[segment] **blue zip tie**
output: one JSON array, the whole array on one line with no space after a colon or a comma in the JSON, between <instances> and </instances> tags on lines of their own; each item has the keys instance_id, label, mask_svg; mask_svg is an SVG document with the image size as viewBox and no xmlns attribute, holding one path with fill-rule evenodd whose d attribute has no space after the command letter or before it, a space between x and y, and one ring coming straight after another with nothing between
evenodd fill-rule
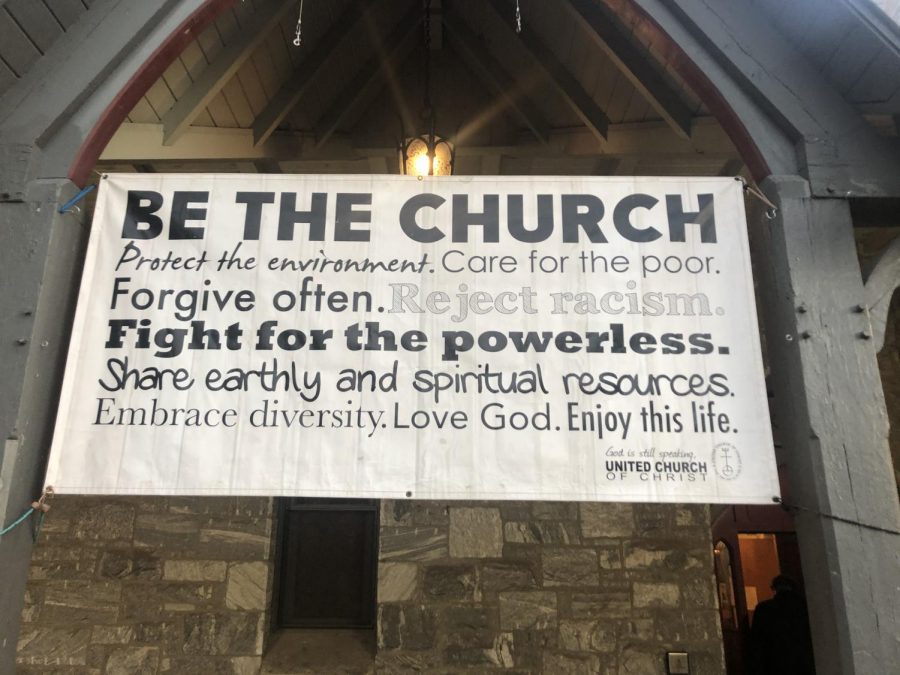
<instances>
[{"instance_id":1,"label":"blue zip tie","mask_svg":"<svg viewBox=\"0 0 900 675\"><path fill-rule=\"evenodd\" d=\"M73 197L59 208L58 213L63 214L69 213L71 208L96 188L97 184L91 184L82 189Z\"/></svg>"}]
</instances>

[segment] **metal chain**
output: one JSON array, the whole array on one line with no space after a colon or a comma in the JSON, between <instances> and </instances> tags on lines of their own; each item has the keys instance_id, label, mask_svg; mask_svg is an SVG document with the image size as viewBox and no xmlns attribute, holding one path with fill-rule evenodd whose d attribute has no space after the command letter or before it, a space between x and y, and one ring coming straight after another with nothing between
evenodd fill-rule
<instances>
[{"instance_id":1,"label":"metal chain","mask_svg":"<svg viewBox=\"0 0 900 675\"><path fill-rule=\"evenodd\" d=\"M516 33L520 34L522 30L522 20L520 7L519 0L516 0L515 18L516 24Z\"/></svg>"},{"instance_id":2,"label":"metal chain","mask_svg":"<svg viewBox=\"0 0 900 675\"><path fill-rule=\"evenodd\" d=\"M430 49L431 43L431 33L430 29L431 15L431 0L423 0L423 28L425 45L426 49Z\"/></svg>"},{"instance_id":3,"label":"metal chain","mask_svg":"<svg viewBox=\"0 0 900 675\"><path fill-rule=\"evenodd\" d=\"M431 105L431 75L430 71L431 49L431 0L423 0L423 22L424 40L426 53L425 56L425 105L430 115Z\"/></svg>"},{"instance_id":4,"label":"metal chain","mask_svg":"<svg viewBox=\"0 0 900 675\"><path fill-rule=\"evenodd\" d=\"M295 32L295 36L293 41L293 45L299 47L302 45L302 22L303 8L304 0L300 0L299 12Z\"/></svg>"}]
</instances>

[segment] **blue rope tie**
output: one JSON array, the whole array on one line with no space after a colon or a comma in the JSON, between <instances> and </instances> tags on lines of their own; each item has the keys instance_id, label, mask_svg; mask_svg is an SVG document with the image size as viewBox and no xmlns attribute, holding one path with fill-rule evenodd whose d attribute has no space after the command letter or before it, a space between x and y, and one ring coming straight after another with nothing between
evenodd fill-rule
<instances>
[{"instance_id":1,"label":"blue rope tie","mask_svg":"<svg viewBox=\"0 0 900 675\"><path fill-rule=\"evenodd\" d=\"M47 512L51 507L45 503L48 498L54 494L53 486L47 486L38 500L32 503L28 510L23 513L19 518L9 525L0 529L0 538L12 531L17 527L21 525L33 514L38 514L37 522L32 529L32 536L33 542L37 542Z\"/></svg>"},{"instance_id":2,"label":"blue rope tie","mask_svg":"<svg viewBox=\"0 0 900 675\"><path fill-rule=\"evenodd\" d=\"M8 526L0 530L0 537L4 536L26 521L36 510L36 509L30 507L26 512L21 515L18 519Z\"/></svg>"}]
</instances>

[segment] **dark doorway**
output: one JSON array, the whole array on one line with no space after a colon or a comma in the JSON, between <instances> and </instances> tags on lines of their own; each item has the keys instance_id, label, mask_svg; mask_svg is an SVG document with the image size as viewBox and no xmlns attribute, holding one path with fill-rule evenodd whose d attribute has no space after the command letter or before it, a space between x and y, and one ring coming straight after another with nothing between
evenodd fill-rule
<instances>
[{"instance_id":1,"label":"dark doorway","mask_svg":"<svg viewBox=\"0 0 900 675\"><path fill-rule=\"evenodd\" d=\"M279 501L279 543L277 599L277 614L279 626L283 628L373 628L375 619L378 506L376 500L347 500L286 498Z\"/></svg>"}]
</instances>

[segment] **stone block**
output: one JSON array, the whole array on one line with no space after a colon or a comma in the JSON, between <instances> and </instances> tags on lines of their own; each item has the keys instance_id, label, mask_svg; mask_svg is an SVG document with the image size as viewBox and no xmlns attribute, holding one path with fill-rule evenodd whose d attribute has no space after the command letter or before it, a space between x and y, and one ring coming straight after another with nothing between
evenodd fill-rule
<instances>
[{"instance_id":1,"label":"stone block","mask_svg":"<svg viewBox=\"0 0 900 675\"><path fill-rule=\"evenodd\" d=\"M224 581L226 577L227 563L223 561L195 560L168 560L164 562L163 573L163 578L168 581L213 582Z\"/></svg>"},{"instance_id":2,"label":"stone block","mask_svg":"<svg viewBox=\"0 0 900 675\"><path fill-rule=\"evenodd\" d=\"M424 527L407 526L399 527L382 528L380 539L380 556L382 561L421 561L441 559L448 557L448 537L446 529L435 527Z\"/></svg>"},{"instance_id":3,"label":"stone block","mask_svg":"<svg viewBox=\"0 0 900 675\"><path fill-rule=\"evenodd\" d=\"M156 582L154 583L136 583L123 585L123 614L122 619L132 621L158 621L171 613L194 612L213 609L215 585L209 584L174 582Z\"/></svg>"},{"instance_id":4,"label":"stone block","mask_svg":"<svg viewBox=\"0 0 900 675\"><path fill-rule=\"evenodd\" d=\"M56 562L71 561L76 562L82 560L85 549L81 542L67 541L63 543L51 545L47 539L42 537L39 542L35 547L32 554L32 561L45 561Z\"/></svg>"},{"instance_id":5,"label":"stone block","mask_svg":"<svg viewBox=\"0 0 900 675\"><path fill-rule=\"evenodd\" d=\"M161 496L141 496L139 497L127 497L128 503L134 507L137 513L163 513L167 510L170 498Z\"/></svg>"},{"instance_id":6,"label":"stone block","mask_svg":"<svg viewBox=\"0 0 900 675\"><path fill-rule=\"evenodd\" d=\"M575 522L536 521L528 521L524 522L514 521L504 523L504 541L514 543L575 545L580 544L581 539L578 527Z\"/></svg>"},{"instance_id":7,"label":"stone block","mask_svg":"<svg viewBox=\"0 0 900 675\"><path fill-rule=\"evenodd\" d=\"M624 674L645 675L663 675L665 671L661 650L651 645L626 645L622 650L619 657L620 672Z\"/></svg>"},{"instance_id":8,"label":"stone block","mask_svg":"<svg viewBox=\"0 0 900 675\"><path fill-rule=\"evenodd\" d=\"M472 647L468 647L452 644L444 649L442 655L444 663L454 668L458 668L464 670L477 666L487 667L495 664L491 656L491 650L482 648Z\"/></svg>"},{"instance_id":9,"label":"stone block","mask_svg":"<svg viewBox=\"0 0 900 675\"><path fill-rule=\"evenodd\" d=\"M87 540L129 540L133 537L135 521L135 508L127 503L111 502L91 505L79 512L73 528L73 533L76 538Z\"/></svg>"},{"instance_id":10,"label":"stone block","mask_svg":"<svg viewBox=\"0 0 900 675\"><path fill-rule=\"evenodd\" d=\"M155 647L145 646L141 647L132 647L117 649L111 652L107 661L105 671L107 675L154 675L158 673L160 660L159 649Z\"/></svg>"},{"instance_id":11,"label":"stone block","mask_svg":"<svg viewBox=\"0 0 900 675\"><path fill-rule=\"evenodd\" d=\"M513 590L524 590L538 587L537 576L533 565L527 562L508 561L485 562L481 570L481 582L483 591L490 592Z\"/></svg>"},{"instance_id":12,"label":"stone block","mask_svg":"<svg viewBox=\"0 0 900 675\"><path fill-rule=\"evenodd\" d=\"M608 547L601 547L597 548L599 565L602 570L613 570L622 569L623 565L621 551L618 546L612 546Z\"/></svg>"},{"instance_id":13,"label":"stone block","mask_svg":"<svg viewBox=\"0 0 900 675\"><path fill-rule=\"evenodd\" d=\"M422 500L381 500L381 526L407 526L411 525L426 526L446 526L449 522L448 506L446 502Z\"/></svg>"},{"instance_id":14,"label":"stone block","mask_svg":"<svg viewBox=\"0 0 900 675\"><path fill-rule=\"evenodd\" d=\"M266 607L269 567L267 563L261 562L251 562L234 564L229 568L226 595L226 605L229 609L256 610L263 611Z\"/></svg>"},{"instance_id":15,"label":"stone block","mask_svg":"<svg viewBox=\"0 0 900 675\"><path fill-rule=\"evenodd\" d=\"M500 510L503 521L530 521L533 517L531 506L532 502L524 501L504 501L499 503L498 507Z\"/></svg>"},{"instance_id":16,"label":"stone block","mask_svg":"<svg viewBox=\"0 0 900 675\"><path fill-rule=\"evenodd\" d=\"M715 587L715 581L713 575L702 574L702 575L681 582L682 594L685 608L693 609L716 608L716 603L713 591Z\"/></svg>"},{"instance_id":17,"label":"stone block","mask_svg":"<svg viewBox=\"0 0 900 675\"><path fill-rule=\"evenodd\" d=\"M621 622L602 620L561 620L559 628L560 641L559 646L561 650L571 652L588 652L611 653L616 652L617 642Z\"/></svg>"},{"instance_id":18,"label":"stone block","mask_svg":"<svg viewBox=\"0 0 900 675\"><path fill-rule=\"evenodd\" d=\"M450 510L449 547L451 557L472 558L498 558L502 556L503 548L503 526L498 508L481 508L453 507Z\"/></svg>"},{"instance_id":19,"label":"stone block","mask_svg":"<svg viewBox=\"0 0 900 675\"><path fill-rule=\"evenodd\" d=\"M231 659L232 675L259 675L262 664L262 658L258 656L252 657L235 657Z\"/></svg>"},{"instance_id":20,"label":"stone block","mask_svg":"<svg viewBox=\"0 0 900 675\"><path fill-rule=\"evenodd\" d=\"M234 532L266 536L270 535L271 519L267 517L256 517L238 516L226 518L215 516L206 518L201 521L201 531L206 530Z\"/></svg>"},{"instance_id":21,"label":"stone block","mask_svg":"<svg viewBox=\"0 0 900 675\"><path fill-rule=\"evenodd\" d=\"M17 655L20 662L26 665L69 666L86 666L87 650L92 631L90 627L71 627L62 627L24 628L20 633L17 645Z\"/></svg>"},{"instance_id":22,"label":"stone block","mask_svg":"<svg viewBox=\"0 0 900 675\"><path fill-rule=\"evenodd\" d=\"M100 625L93 626L90 643L93 644L99 644L116 645L127 644L135 641L137 632L134 625L122 625L118 626Z\"/></svg>"},{"instance_id":23,"label":"stone block","mask_svg":"<svg viewBox=\"0 0 900 675\"><path fill-rule=\"evenodd\" d=\"M631 595L627 583L623 583L607 586L601 590L586 592L572 593L569 609L572 619L599 619L615 617L628 617L631 612Z\"/></svg>"},{"instance_id":24,"label":"stone block","mask_svg":"<svg viewBox=\"0 0 900 675\"><path fill-rule=\"evenodd\" d=\"M436 627L437 622L434 610L424 606L405 606L401 613L400 638L403 648L410 650L426 650L434 647L437 632Z\"/></svg>"},{"instance_id":25,"label":"stone block","mask_svg":"<svg viewBox=\"0 0 900 675\"><path fill-rule=\"evenodd\" d=\"M597 554L593 549L544 549L542 554L543 560L543 580L544 586L595 586L599 584L599 570Z\"/></svg>"},{"instance_id":26,"label":"stone block","mask_svg":"<svg viewBox=\"0 0 900 675\"><path fill-rule=\"evenodd\" d=\"M173 643L180 643L184 634L183 618L175 617L169 621L141 623L135 625L137 633L136 642L143 643L158 643L162 642Z\"/></svg>"},{"instance_id":27,"label":"stone block","mask_svg":"<svg viewBox=\"0 0 900 675\"><path fill-rule=\"evenodd\" d=\"M400 636L401 614L401 606L393 604L383 604L378 607L377 628L377 641L379 650L388 649L398 649L401 645Z\"/></svg>"},{"instance_id":28,"label":"stone block","mask_svg":"<svg viewBox=\"0 0 900 675\"><path fill-rule=\"evenodd\" d=\"M578 502L553 502L533 502L531 506L533 517L538 520L570 521L574 521L578 519Z\"/></svg>"},{"instance_id":29,"label":"stone block","mask_svg":"<svg viewBox=\"0 0 900 675\"><path fill-rule=\"evenodd\" d=\"M441 671L441 665L439 655L432 652L404 652L400 651L392 652L377 651L376 655L374 672L378 675L421 675L422 673L448 675L446 671Z\"/></svg>"},{"instance_id":30,"label":"stone block","mask_svg":"<svg viewBox=\"0 0 900 675\"><path fill-rule=\"evenodd\" d=\"M512 648L513 664L516 669L520 669L528 673L541 673L543 653L549 649L556 649L558 645L558 639L556 630L515 630L511 632L513 636Z\"/></svg>"},{"instance_id":31,"label":"stone block","mask_svg":"<svg viewBox=\"0 0 900 675\"><path fill-rule=\"evenodd\" d=\"M599 656L590 654L584 655L574 655L562 654L545 651L543 655L543 672L555 675L596 675L601 672L601 662Z\"/></svg>"},{"instance_id":32,"label":"stone block","mask_svg":"<svg viewBox=\"0 0 900 675\"><path fill-rule=\"evenodd\" d=\"M674 525L674 515L675 507L671 504L634 504L635 536L644 537L666 537L672 532Z\"/></svg>"},{"instance_id":33,"label":"stone block","mask_svg":"<svg viewBox=\"0 0 900 675\"><path fill-rule=\"evenodd\" d=\"M381 500L380 507L380 522L383 527L390 526L412 525L412 501L394 500Z\"/></svg>"},{"instance_id":34,"label":"stone block","mask_svg":"<svg viewBox=\"0 0 900 675\"><path fill-rule=\"evenodd\" d=\"M501 630L532 629L542 630L549 628L555 628L557 624L557 597L554 592L542 591L504 592L499 594L500 620L500 626Z\"/></svg>"},{"instance_id":35,"label":"stone block","mask_svg":"<svg viewBox=\"0 0 900 675\"><path fill-rule=\"evenodd\" d=\"M378 590L377 597L379 603L392 602L399 602L412 599L417 591L418 564L410 563L379 563L378 568Z\"/></svg>"},{"instance_id":36,"label":"stone block","mask_svg":"<svg viewBox=\"0 0 900 675\"><path fill-rule=\"evenodd\" d=\"M39 621L40 615L40 610L43 603L44 593L44 588L31 584L27 584L24 596L24 601L22 615L22 620L23 624L33 623Z\"/></svg>"},{"instance_id":37,"label":"stone block","mask_svg":"<svg viewBox=\"0 0 900 675\"><path fill-rule=\"evenodd\" d=\"M696 571L709 569L708 552L707 548L699 548L677 543L670 540L669 542L642 543L630 542L626 543L624 547L625 554L624 559L625 568L639 570L645 569L681 573L692 570Z\"/></svg>"},{"instance_id":38,"label":"stone block","mask_svg":"<svg viewBox=\"0 0 900 675\"><path fill-rule=\"evenodd\" d=\"M655 627L654 638L661 642L672 643L697 642L719 640L719 629L720 625L717 614L712 607L709 610L685 612L673 611L664 612L658 611L654 613Z\"/></svg>"},{"instance_id":39,"label":"stone block","mask_svg":"<svg viewBox=\"0 0 900 675\"><path fill-rule=\"evenodd\" d=\"M507 669L514 667L513 646L513 633L500 633L495 639L489 654L491 661L497 666Z\"/></svg>"},{"instance_id":40,"label":"stone block","mask_svg":"<svg viewBox=\"0 0 900 675\"><path fill-rule=\"evenodd\" d=\"M79 561L42 561L32 560L28 575L28 581L63 580L89 580L95 578L97 573L97 562L93 560Z\"/></svg>"},{"instance_id":41,"label":"stone block","mask_svg":"<svg viewBox=\"0 0 900 675\"><path fill-rule=\"evenodd\" d=\"M267 560L271 538L268 533L257 533L241 531L232 524L231 529L217 528L202 528L199 533L199 541L193 552L198 556L215 559L232 560Z\"/></svg>"},{"instance_id":42,"label":"stone block","mask_svg":"<svg viewBox=\"0 0 900 675\"><path fill-rule=\"evenodd\" d=\"M590 635L590 646L593 651L604 653L611 653L615 652L617 645L617 640L620 630L620 623L609 621L599 621L594 625Z\"/></svg>"},{"instance_id":43,"label":"stone block","mask_svg":"<svg viewBox=\"0 0 900 675\"><path fill-rule=\"evenodd\" d=\"M709 506L702 504L686 504L676 506L675 511L675 523L676 527L695 527L708 528L710 523Z\"/></svg>"},{"instance_id":44,"label":"stone block","mask_svg":"<svg viewBox=\"0 0 900 675\"><path fill-rule=\"evenodd\" d=\"M493 647L497 633L496 627L493 620L493 612L485 607L448 607L441 610L439 615L440 627L440 633L449 644L460 647L489 649Z\"/></svg>"},{"instance_id":45,"label":"stone block","mask_svg":"<svg viewBox=\"0 0 900 675\"><path fill-rule=\"evenodd\" d=\"M168 510L172 513L207 515L215 517L226 518L242 517L249 518L268 516L272 514L272 499L264 497L220 497L216 496L198 497L169 497Z\"/></svg>"},{"instance_id":46,"label":"stone block","mask_svg":"<svg viewBox=\"0 0 900 675\"><path fill-rule=\"evenodd\" d=\"M633 584L634 606L637 608L660 607L671 608L680 606L681 592L677 583L654 583L636 582Z\"/></svg>"},{"instance_id":47,"label":"stone block","mask_svg":"<svg viewBox=\"0 0 900 675\"><path fill-rule=\"evenodd\" d=\"M183 551L189 552L194 549L201 524L198 517L178 514L153 514L140 514L136 517L134 527L134 537L135 545L158 550L164 549L172 553Z\"/></svg>"},{"instance_id":48,"label":"stone block","mask_svg":"<svg viewBox=\"0 0 900 675\"><path fill-rule=\"evenodd\" d=\"M423 588L425 596L433 600L446 601L470 601L475 599L478 592L477 583L477 574L474 566L466 565L430 565L424 569L424 577Z\"/></svg>"},{"instance_id":49,"label":"stone block","mask_svg":"<svg viewBox=\"0 0 900 675\"><path fill-rule=\"evenodd\" d=\"M629 537L633 535L635 529L633 508L632 504L604 503L580 503L582 536L588 538Z\"/></svg>"},{"instance_id":50,"label":"stone block","mask_svg":"<svg viewBox=\"0 0 900 675\"><path fill-rule=\"evenodd\" d=\"M206 675L234 675L234 668L231 657L219 657L188 655L177 653L172 653L162 660L160 673L167 675L199 674Z\"/></svg>"},{"instance_id":51,"label":"stone block","mask_svg":"<svg viewBox=\"0 0 900 675\"><path fill-rule=\"evenodd\" d=\"M124 550L110 550L103 553L100 561L99 570L100 576L115 579L135 578L140 579L160 579L162 575L162 567L161 562L151 551L140 549L126 549Z\"/></svg>"},{"instance_id":52,"label":"stone block","mask_svg":"<svg viewBox=\"0 0 900 675\"><path fill-rule=\"evenodd\" d=\"M42 621L50 623L60 623L88 625L96 623L115 623L119 617L119 604L121 589L119 584L100 582L78 581L66 581L62 582L52 582L47 586L41 615Z\"/></svg>"},{"instance_id":53,"label":"stone block","mask_svg":"<svg viewBox=\"0 0 900 675\"><path fill-rule=\"evenodd\" d=\"M397 649L401 647L405 650L417 651L430 649L434 646L437 633L437 618L434 610L424 606L400 605L380 605L378 615L377 637L379 649Z\"/></svg>"},{"instance_id":54,"label":"stone block","mask_svg":"<svg viewBox=\"0 0 900 675\"><path fill-rule=\"evenodd\" d=\"M561 650L572 652L583 652L592 650L591 641L591 636L595 625L595 621L581 621L565 619L559 620L559 646Z\"/></svg>"},{"instance_id":55,"label":"stone block","mask_svg":"<svg viewBox=\"0 0 900 675\"><path fill-rule=\"evenodd\" d=\"M655 639L655 630L653 618L633 618L626 620L617 622L617 637L621 642L632 640L650 641Z\"/></svg>"},{"instance_id":56,"label":"stone block","mask_svg":"<svg viewBox=\"0 0 900 675\"><path fill-rule=\"evenodd\" d=\"M220 613L198 614L186 616L184 622L183 653L188 654L231 655L242 655L255 656L261 654L263 617L257 613Z\"/></svg>"}]
</instances>

